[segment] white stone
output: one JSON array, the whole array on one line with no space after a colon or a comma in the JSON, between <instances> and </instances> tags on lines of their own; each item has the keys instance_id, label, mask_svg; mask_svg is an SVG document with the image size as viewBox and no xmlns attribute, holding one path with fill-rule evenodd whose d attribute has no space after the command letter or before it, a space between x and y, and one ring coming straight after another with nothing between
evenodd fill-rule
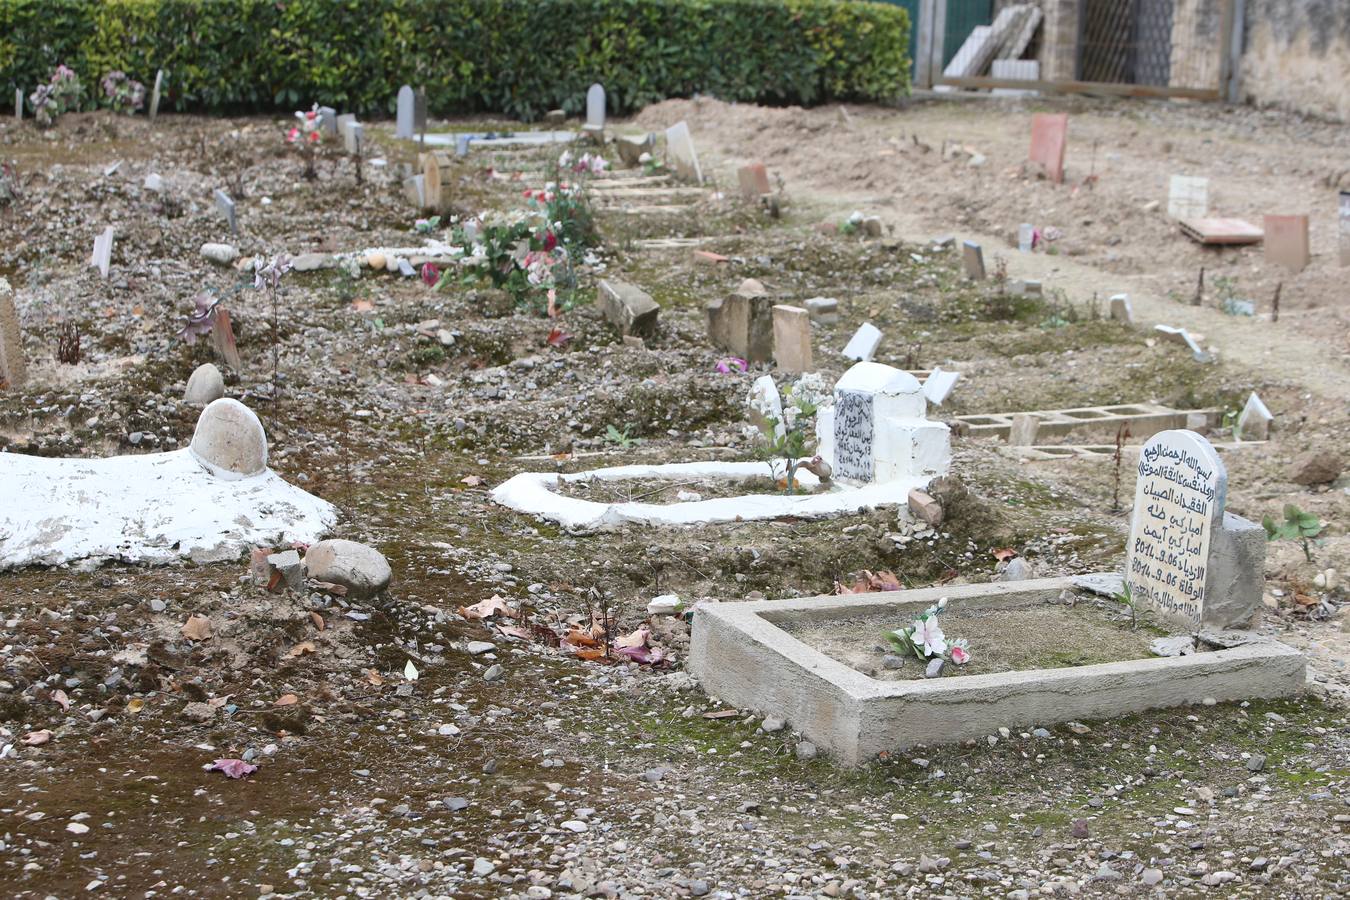
<instances>
[{"instance_id":1,"label":"white stone","mask_svg":"<svg viewBox=\"0 0 1350 900\"><path fill-rule=\"evenodd\" d=\"M162 177L156 173L148 173L145 179L143 185L146 190L157 193L162 193L164 190L164 183Z\"/></svg>"},{"instance_id":2,"label":"white stone","mask_svg":"<svg viewBox=\"0 0 1350 900\"><path fill-rule=\"evenodd\" d=\"M212 262L222 265L231 265L239 258L240 254L237 248L232 245L223 243L208 243L202 245L200 252L203 257Z\"/></svg>"},{"instance_id":3,"label":"white stone","mask_svg":"<svg viewBox=\"0 0 1350 900\"><path fill-rule=\"evenodd\" d=\"M1028 253L1032 252L1035 239L1035 226L1029 223L1021 223L1018 228L1018 244L1019 252Z\"/></svg>"},{"instance_id":4,"label":"white stone","mask_svg":"<svg viewBox=\"0 0 1350 900\"><path fill-rule=\"evenodd\" d=\"M304 560L306 574L310 579L346 586L350 597L364 599L375 595L387 588L392 579L392 571L385 557L372 547L354 541L339 539L327 539L312 545L306 553Z\"/></svg>"},{"instance_id":5,"label":"white stone","mask_svg":"<svg viewBox=\"0 0 1350 900\"><path fill-rule=\"evenodd\" d=\"M231 480L257 475L266 471L268 454L266 437L260 421L253 412L237 400L222 398L208 404L199 418L189 450L192 456L219 477Z\"/></svg>"},{"instance_id":6,"label":"white stone","mask_svg":"<svg viewBox=\"0 0 1350 900\"><path fill-rule=\"evenodd\" d=\"M414 138L414 118L416 98L413 89L408 85L403 85L399 90L397 96L396 131L395 138L409 140Z\"/></svg>"},{"instance_id":7,"label":"white stone","mask_svg":"<svg viewBox=\"0 0 1350 900\"><path fill-rule=\"evenodd\" d=\"M163 69L157 70L152 89L148 111L148 118L152 123L157 118L164 77Z\"/></svg>"},{"instance_id":8,"label":"white stone","mask_svg":"<svg viewBox=\"0 0 1350 900\"><path fill-rule=\"evenodd\" d=\"M1185 329L1159 324L1155 326L1155 331L1166 340L1183 345L1191 352L1194 359L1198 362L1207 362L1212 359L1211 355L1202 349Z\"/></svg>"},{"instance_id":9,"label":"white stone","mask_svg":"<svg viewBox=\"0 0 1350 900\"><path fill-rule=\"evenodd\" d=\"M184 403L196 406L205 406L225 396L225 386L223 377L219 369L213 363L206 363L197 367L192 373L188 380L184 395Z\"/></svg>"},{"instance_id":10,"label":"white stone","mask_svg":"<svg viewBox=\"0 0 1350 900\"><path fill-rule=\"evenodd\" d=\"M1111 320L1129 324L1133 323L1132 307L1128 294L1119 294L1109 297L1109 316Z\"/></svg>"},{"instance_id":11,"label":"white stone","mask_svg":"<svg viewBox=\"0 0 1350 900\"><path fill-rule=\"evenodd\" d=\"M466 651L471 655L476 656L491 652L496 649L494 643L483 641L471 641L466 644Z\"/></svg>"},{"instance_id":12,"label":"white stone","mask_svg":"<svg viewBox=\"0 0 1350 900\"><path fill-rule=\"evenodd\" d=\"M680 598L674 593L653 598L648 604L647 609L648 615L675 615L679 609L681 604Z\"/></svg>"},{"instance_id":13,"label":"white stone","mask_svg":"<svg viewBox=\"0 0 1350 900\"><path fill-rule=\"evenodd\" d=\"M832 465L834 478L845 483L864 484L871 482L883 483L914 478L925 479L946 472L950 464L950 431L945 424L926 420L927 401L917 380L904 371L877 363L861 362L850 368L835 385L832 422L833 434L829 458L820 453Z\"/></svg>"},{"instance_id":14,"label":"white stone","mask_svg":"<svg viewBox=\"0 0 1350 900\"><path fill-rule=\"evenodd\" d=\"M104 279L108 278L115 232L113 226L108 226L95 241L89 264L97 268Z\"/></svg>"},{"instance_id":15,"label":"white stone","mask_svg":"<svg viewBox=\"0 0 1350 900\"><path fill-rule=\"evenodd\" d=\"M1268 439L1270 425L1274 417L1256 393L1252 391L1237 421L1237 436L1239 440L1252 441L1263 441Z\"/></svg>"},{"instance_id":16,"label":"white stone","mask_svg":"<svg viewBox=\"0 0 1350 900\"><path fill-rule=\"evenodd\" d=\"M686 122L682 121L666 130L666 157L667 165L682 177L701 185L703 181L703 177L690 131Z\"/></svg>"},{"instance_id":17,"label":"white stone","mask_svg":"<svg viewBox=\"0 0 1350 900\"><path fill-rule=\"evenodd\" d=\"M1172 175L1169 182L1168 215L1174 219L1205 218L1208 214L1208 179L1204 177L1196 177L1177 175Z\"/></svg>"},{"instance_id":18,"label":"white stone","mask_svg":"<svg viewBox=\"0 0 1350 900\"><path fill-rule=\"evenodd\" d=\"M1176 430L1157 433L1141 447L1125 577L1137 607L1153 609L1163 619L1194 631L1199 629L1203 617L1213 524L1222 519L1226 497L1227 472L1209 441L1191 431Z\"/></svg>"},{"instance_id":19,"label":"white stone","mask_svg":"<svg viewBox=\"0 0 1350 900\"><path fill-rule=\"evenodd\" d=\"M960 373L954 372L948 372L939 367L935 367L926 379L923 385L923 392L928 401L937 406L941 406L961 377Z\"/></svg>"},{"instance_id":20,"label":"white stone","mask_svg":"<svg viewBox=\"0 0 1350 900\"><path fill-rule=\"evenodd\" d=\"M602 132L605 126L606 114L606 95L603 86L597 83L591 85L587 92L586 103L586 115L585 130L595 132Z\"/></svg>"},{"instance_id":21,"label":"white stone","mask_svg":"<svg viewBox=\"0 0 1350 900\"><path fill-rule=\"evenodd\" d=\"M882 334L880 330L870 323L864 323L858 329L846 345L842 352L844 357L850 359L861 362L867 362L871 361L882 338Z\"/></svg>"}]
</instances>

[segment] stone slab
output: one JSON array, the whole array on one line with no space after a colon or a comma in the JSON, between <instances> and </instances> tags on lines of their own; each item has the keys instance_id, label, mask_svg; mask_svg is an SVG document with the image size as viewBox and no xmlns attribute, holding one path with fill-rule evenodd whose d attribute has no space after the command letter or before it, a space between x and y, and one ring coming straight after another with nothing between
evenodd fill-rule
<instances>
[{"instance_id":1,"label":"stone slab","mask_svg":"<svg viewBox=\"0 0 1350 900\"><path fill-rule=\"evenodd\" d=\"M968 240L962 242L963 263L964 271L967 277L977 281L984 280L987 276L981 245Z\"/></svg>"},{"instance_id":2,"label":"stone slab","mask_svg":"<svg viewBox=\"0 0 1350 900\"><path fill-rule=\"evenodd\" d=\"M1302 271L1310 262L1309 231L1309 219L1307 215L1266 215L1263 220L1265 261L1269 263L1282 266L1294 273Z\"/></svg>"},{"instance_id":3,"label":"stone slab","mask_svg":"<svg viewBox=\"0 0 1350 900\"><path fill-rule=\"evenodd\" d=\"M1239 440L1250 441L1264 441L1268 439L1270 425L1273 420L1273 415L1256 393L1252 391L1238 418L1236 431L1236 435Z\"/></svg>"},{"instance_id":4,"label":"stone slab","mask_svg":"<svg viewBox=\"0 0 1350 900\"><path fill-rule=\"evenodd\" d=\"M1032 117L1031 142L1028 160L1042 167L1048 179L1056 184L1064 182L1064 162L1067 139L1068 117L1066 113L1055 114L1045 113L1037 113Z\"/></svg>"},{"instance_id":5,"label":"stone slab","mask_svg":"<svg viewBox=\"0 0 1350 900\"><path fill-rule=\"evenodd\" d=\"M609 279L600 281L597 298L601 310L606 317L620 332L622 336L636 335L645 338L654 337L659 316L660 308L651 296L636 286L622 281Z\"/></svg>"},{"instance_id":6,"label":"stone slab","mask_svg":"<svg viewBox=\"0 0 1350 900\"><path fill-rule=\"evenodd\" d=\"M886 593L705 604L695 607L689 667L706 692L726 704L782 718L843 765L862 765L883 751L985 738L1002 727L1029 728L1077 720L1111 718L1151 709L1196 704L1209 697L1220 701L1294 696L1302 689L1306 661L1296 650L1277 642L1255 642L1227 649L1172 658L1152 658L1087 666L905 681L876 681L796 639L776 623L835 619L928 605L945 596L950 604L966 600L992 604L1033 594L1074 588L1071 578L1053 578L1004 583L954 586Z\"/></svg>"},{"instance_id":7,"label":"stone slab","mask_svg":"<svg viewBox=\"0 0 1350 900\"><path fill-rule=\"evenodd\" d=\"M1208 216L1208 178L1195 176L1171 175L1169 183L1168 206L1168 214L1171 218L1179 220L1190 219L1203 219Z\"/></svg>"},{"instance_id":8,"label":"stone slab","mask_svg":"<svg viewBox=\"0 0 1350 900\"><path fill-rule=\"evenodd\" d=\"M777 367L784 372L792 374L802 374L813 370L810 315L807 309L786 305L774 305L772 309L774 356Z\"/></svg>"},{"instance_id":9,"label":"stone slab","mask_svg":"<svg viewBox=\"0 0 1350 900\"><path fill-rule=\"evenodd\" d=\"M865 322L854 334L841 352L845 358L862 362L868 362L872 360L882 338L882 332L872 324Z\"/></svg>"}]
</instances>

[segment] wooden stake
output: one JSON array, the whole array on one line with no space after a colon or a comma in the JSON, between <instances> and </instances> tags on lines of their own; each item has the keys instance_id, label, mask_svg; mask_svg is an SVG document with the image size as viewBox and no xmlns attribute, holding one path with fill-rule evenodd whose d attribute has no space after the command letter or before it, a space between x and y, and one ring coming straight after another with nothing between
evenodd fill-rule
<instances>
[{"instance_id":1,"label":"wooden stake","mask_svg":"<svg viewBox=\"0 0 1350 900\"><path fill-rule=\"evenodd\" d=\"M1279 314L1279 309L1282 287L1282 282L1278 282L1275 290L1272 302L1272 322L1278 322Z\"/></svg>"},{"instance_id":2,"label":"wooden stake","mask_svg":"<svg viewBox=\"0 0 1350 900\"><path fill-rule=\"evenodd\" d=\"M1205 268L1202 266L1199 271L1198 281L1195 295L1192 304L1194 306L1201 306L1203 301Z\"/></svg>"}]
</instances>

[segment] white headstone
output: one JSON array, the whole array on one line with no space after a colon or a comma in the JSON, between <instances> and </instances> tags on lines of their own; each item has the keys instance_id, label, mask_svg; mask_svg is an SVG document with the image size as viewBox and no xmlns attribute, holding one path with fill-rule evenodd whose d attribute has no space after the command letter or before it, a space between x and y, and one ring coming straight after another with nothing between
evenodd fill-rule
<instances>
[{"instance_id":1,"label":"white headstone","mask_svg":"<svg viewBox=\"0 0 1350 900\"><path fill-rule=\"evenodd\" d=\"M336 117L336 127L338 136L342 138L345 147L348 140L347 135L349 127L357 122L355 114L348 113L340 115Z\"/></svg>"},{"instance_id":2,"label":"white headstone","mask_svg":"<svg viewBox=\"0 0 1350 900\"><path fill-rule=\"evenodd\" d=\"M681 176L702 185L703 179L697 155L687 123L682 121L666 130L666 157L668 166Z\"/></svg>"},{"instance_id":3,"label":"white headstone","mask_svg":"<svg viewBox=\"0 0 1350 900\"><path fill-rule=\"evenodd\" d=\"M1273 416L1257 394L1252 392L1237 420L1237 439L1245 441L1263 441L1268 439L1270 425L1273 420Z\"/></svg>"},{"instance_id":4,"label":"white headstone","mask_svg":"<svg viewBox=\"0 0 1350 900\"><path fill-rule=\"evenodd\" d=\"M161 69L157 70L155 80L152 89L148 111L148 117L153 122L157 117L162 91L164 76L164 71Z\"/></svg>"},{"instance_id":5,"label":"white headstone","mask_svg":"<svg viewBox=\"0 0 1350 900\"><path fill-rule=\"evenodd\" d=\"M1141 449L1125 577L1135 604L1155 611L1162 619L1195 632L1203 618L1211 536L1216 524L1222 526L1227 484L1227 472L1210 443L1192 431L1173 430L1156 433Z\"/></svg>"},{"instance_id":6,"label":"white headstone","mask_svg":"<svg viewBox=\"0 0 1350 900\"><path fill-rule=\"evenodd\" d=\"M1172 175L1170 179L1168 203L1168 213L1171 218L1176 219L1205 218L1208 214L1208 179L1203 177Z\"/></svg>"},{"instance_id":7,"label":"white headstone","mask_svg":"<svg viewBox=\"0 0 1350 900\"><path fill-rule=\"evenodd\" d=\"M923 392L928 401L937 406L941 405L950 394L961 377L960 373L944 371L941 367L935 367L923 383Z\"/></svg>"},{"instance_id":8,"label":"white headstone","mask_svg":"<svg viewBox=\"0 0 1350 900\"><path fill-rule=\"evenodd\" d=\"M853 365L835 385L833 406L817 415L817 439L828 429L828 440L817 440L822 457L827 455L822 448L827 446L834 479L852 483L888 482L907 477L918 478L944 473L950 464L950 432L945 424L926 420L926 401L918 381L907 372L877 363L863 362Z\"/></svg>"},{"instance_id":9,"label":"white headstone","mask_svg":"<svg viewBox=\"0 0 1350 900\"><path fill-rule=\"evenodd\" d=\"M1207 362L1211 360L1211 355L1202 349L1185 329L1159 324L1155 326L1155 331L1164 338L1173 342L1186 346L1190 351L1197 362Z\"/></svg>"},{"instance_id":10,"label":"white headstone","mask_svg":"<svg viewBox=\"0 0 1350 900\"><path fill-rule=\"evenodd\" d=\"M842 351L843 355L847 358L861 362L871 362L882 337L882 332L870 323L864 323L858 329Z\"/></svg>"},{"instance_id":11,"label":"white headstone","mask_svg":"<svg viewBox=\"0 0 1350 900\"><path fill-rule=\"evenodd\" d=\"M585 129L591 131L603 131L605 125L606 111L606 95L603 86L597 83L591 85L587 92L586 105L586 118Z\"/></svg>"},{"instance_id":12,"label":"white headstone","mask_svg":"<svg viewBox=\"0 0 1350 900\"><path fill-rule=\"evenodd\" d=\"M1032 252L1035 239L1035 227L1030 223L1021 223L1018 229L1018 243L1019 251L1025 253Z\"/></svg>"},{"instance_id":13,"label":"white headstone","mask_svg":"<svg viewBox=\"0 0 1350 900\"><path fill-rule=\"evenodd\" d=\"M15 88L15 119L20 121L23 119L24 97L24 91L20 88Z\"/></svg>"},{"instance_id":14,"label":"white headstone","mask_svg":"<svg viewBox=\"0 0 1350 900\"><path fill-rule=\"evenodd\" d=\"M416 96L411 86L405 84L399 90L397 95L396 138L407 140L413 139L415 135L414 126L414 117L416 101Z\"/></svg>"},{"instance_id":15,"label":"white headstone","mask_svg":"<svg viewBox=\"0 0 1350 900\"><path fill-rule=\"evenodd\" d=\"M235 203L229 195L220 188L213 193L218 210L226 220L232 234L237 233L237 216Z\"/></svg>"},{"instance_id":16,"label":"white headstone","mask_svg":"<svg viewBox=\"0 0 1350 900\"><path fill-rule=\"evenodd\" d=\"M346 152L351 155L360 155L362 151L364 138L364 127L362 123L353 122L348 123L344 133L344 143Z\"/></svg>"},{"instance_id":17,"label":"white headstone","mask_svg":"<svg viewBox=\"0 0 1350 900\"><path fill-rule=\"evenodd\" d=\"M90 264L99 270L101 277L106 279L109 273L114 236L114 230L113 226L108 226L100 236L96 238L90 261Z\"/></svg>"},{"instance_id":18,"label":"white headstone","mask_svg":"<svg viewBox=\"0 0 1350 900\"><path fill-rule=\"evenodd\" d=\"M164 191L164 185L162 177L157 173L152 173L148 173L144 181L144 188L149 191L160 193Z\"/></svg>"},{"instance_id":19,"label":"white headstone","mask_svg":"<svg viewBox=\"0 0 1350 900\"><path fill-rule=\"evenodd\" d=\"M1133 324L1132 307L1127 293L1110 296L1109 303L1109 315L1111 320L1129 324Z\"/></svg>"}]
</instances>

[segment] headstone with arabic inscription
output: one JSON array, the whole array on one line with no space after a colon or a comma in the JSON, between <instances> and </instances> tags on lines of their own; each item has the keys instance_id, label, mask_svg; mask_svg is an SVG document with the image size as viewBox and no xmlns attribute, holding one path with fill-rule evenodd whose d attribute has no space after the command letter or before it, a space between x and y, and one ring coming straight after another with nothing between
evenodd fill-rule
<instances>
[{"instance_id":1,"label":"headstone with arabic inscription","mask_svg":"<svg viewBox=\"0 0 1350 900\"><path fill-rule=\"evenodd\" d=\"M907 478L921 478L945 474L950 464L950 433L946 424L926 420L927 402L918 381L909 373L875 362L860 362L851 367L835 385L833 406L817 412L817 452L831 464L836 481L853 484L885 483Z\"/></svg>"},{"instance_id":2,"label":"headstone with arabic inscription","mask_svg":"<svg viewBox=\"0 0 1350 900\"><path fill-rule=\"evenodd\" d=\"M1164 623L1193 632L1206 625L1224 628L1245 626L1261 601L1265 536L1260 526L1225 511L1228 473L1208 440L1191 431L1173 430L1158 433L1141 448L1125 575L1135 605L1154 612Z\"/></svg>"}]
</instances>

